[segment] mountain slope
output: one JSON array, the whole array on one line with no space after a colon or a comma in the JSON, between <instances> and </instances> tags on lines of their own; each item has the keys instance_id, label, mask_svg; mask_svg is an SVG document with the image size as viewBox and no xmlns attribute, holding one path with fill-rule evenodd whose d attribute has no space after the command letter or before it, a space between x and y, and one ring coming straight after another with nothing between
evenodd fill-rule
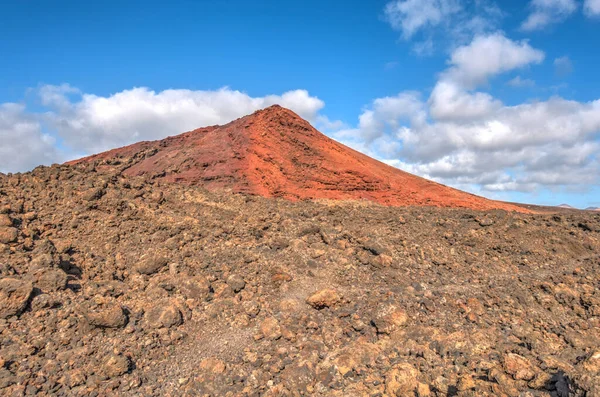
<instances>
[{"instance_id":1,"label":"mountain slope","mask_svg":"<svg viewBox=\"0 0 600 397\"><path fill-rule=\"evenodd\" d=\"M501 209L524 212L523 208L482 198L418 177L382 163L343 145L325 136L293 112L276 105L224 125L202 128L160 141L139 143L71 162L75 164L99 161L104 163L127 162L129 167L122 173L132 176L146 175L168 182L176 182L203 186L210 190L221 189L270 197L280 197L292 200L307 199L325 199L346 200L365 199L391 206L406 206L410 205L485 209Z\"/></svg>"}]
</instances>

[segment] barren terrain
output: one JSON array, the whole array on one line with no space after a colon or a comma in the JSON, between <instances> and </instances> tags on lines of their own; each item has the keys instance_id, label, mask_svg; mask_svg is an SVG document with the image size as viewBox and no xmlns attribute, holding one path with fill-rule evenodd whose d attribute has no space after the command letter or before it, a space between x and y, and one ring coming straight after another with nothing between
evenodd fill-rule
<instances>
[{"instance_id":1,"label":"barren terrain","mask_svg":"<svg viewBox=\"0 0 600 397\"><path fill-rule=\"evenodd\" d=\"M592 212L541 214L424 207L388 207L367 201L290 201L222 191L210 192L199 186L166 183L160 178L123 176L123 165L100 160L73 165L42 167L23 175L0 176L0 395L294 396L600 396L600 214Z\"/></svg>"}]
</instances>

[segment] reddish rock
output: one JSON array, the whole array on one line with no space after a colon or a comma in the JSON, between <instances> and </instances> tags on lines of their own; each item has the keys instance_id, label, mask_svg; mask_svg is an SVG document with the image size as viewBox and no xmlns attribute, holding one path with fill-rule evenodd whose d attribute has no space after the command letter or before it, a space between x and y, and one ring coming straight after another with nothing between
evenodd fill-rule
<instances>
[{"instance_id":1,"label":"reddish rock","mask_svg":"<svg viewBox=\"0 0 600 397\"><path fill-rule=\"evenodd\" d=\"M330 289L323 289L312 294L306 301L312 307L319 310L324 308L333 306L337 304L341 299L339 295L336 290Z\"/></svg>"}]
</instances>

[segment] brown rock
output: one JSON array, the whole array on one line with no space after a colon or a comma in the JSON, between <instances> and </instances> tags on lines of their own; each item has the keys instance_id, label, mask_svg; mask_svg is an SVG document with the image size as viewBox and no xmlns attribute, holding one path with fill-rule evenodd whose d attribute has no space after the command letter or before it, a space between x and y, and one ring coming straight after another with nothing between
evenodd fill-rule
<instances>
[{"instance_id":1,"label":"brown rock","mask_svg":"<svg viewBox=\"0 0 600 397\"><path fill-rule=\"evenodd\" d=\"M597 350L590 354L588 358L583 362L583 369L588 372L594 374L596 374L600 376L600 350Z\"/></svg>"},{"instance_id":2,"label":"brown rock","mask_svg":"<svg viewBox=\"0 0 600 397\"><path fill-rule=\"evenodd\" d=\"M157 301L149 310L147 310L145 315L147 323L153 328L168 328L180 325L183 323L183 317L178 307L174 303L167 300Z\"/></svg>"},{"instance_id":3,"label":"brown rock","mask_svg":"<svg viewBox=\"0 0 600 397\"><path fill-rule=\"evenodd\" d=\"M392 397L404 397L413 396L418 386L418 382L417 378L419 373L411 364L405 363L401 363L393 367L385 376L385 388L386 396Z\"/></svg>"},{"instance_id":4,"label":"brown rock","mask_svg":"<svg viewBox=\"0 0 600 397\"><path fill-rule=\"evenodd\" d=\"M384 334L389 334L398 328L406 324L408 317L404 310L400 309L393 305L389 305L384 307L379 310L375 317L372 321L377 330L377 333Z\"/></svg>"},{"instance_id":5,"label":"brown rock","mask_svg":"<svg viewBox=\"0 0 600 397\"><path fill-rule=\"evenodd\" d=\"M335 305L342 299L335 289L322 289L324 290L317 291L306 300L307 303L314 308L319 310L324 308L331 307Z\"/></svg>"},{"instance_id":6,"label":"brown rock","mask_svg":"<svg viewBox=\"0 0 600 397\"><path fill-rule=\"evenodd\" d=\"M13 226L13 222L9 215L5 214L0 214L0 227L11 227Z\"/></svg>"},{"instance_id":7,"label":"brown rock","mask_svg":"<svg viewBox=\"0 0 600 397\"><path fill-rule=\"evenodd\" d=\"M4 278L0 280L0 318L4 319L12 316L21 314L26 307L33 290L33 285L29 282L14 278Z\"/></svg>"},{"instance_id":8,"label":"brown rock","mask_svg":"<svg viewBox=\"0 0 600 397\"><path fill-rule=\"evenodd\" d=\"M179 288L184 297L188 299L196 299L201 300L205 299L209 296L211 289L211 285L209 281L205 278L201 276L195 276L190 278L186 278L180 281Z\"/></svg>"},{"instance_id":9,"label":"brown rock","mask_svg":"<svg viewBox=\"0 0 600 397\"><path fill-rule=\"evenodd\" d=\"M430 397L431 395L431 391L429 385L423 383L419 383L417 387L417 396L420 397Z\"/></svg>"},{"instance_id":10,"label":"brown rock","mask_svg":"<svg viewBox=\"0 0 600 397\"><path fill-rule=\"evenodd\" d=\"M5 244L10 244L16 242L18 238L18 231L16 228L12 227L0 227L0 243Z\"/></svg>"},{"instance_id":11,"label":"brown rock","mask_svg":"<svg viewBox=\"0 0 600 397\"><path fill-rule=\"evenodd\" d=\"M103 328L120 328L125 326L128 321L128 317L119 303L114 300L110 300L88 309L84 311L84 316L90 325Z\"/></svg>"},{"instance_id":12,"label":"brown rock","mask_svg":"<svg viewBox=\"0 0 600 397\"><path fill-rule=\"evenodd\" d=\"M530 361L524 357L513 353L509 353L504 359L504 369L508 374L512 375L515 380L531 380L535 377L535 373L534 368Z\"/></svg>"},{"instance_id":13,"label":"brown rock","mask_svg":"<svg viewBox=\"0 0 600 397\"><path fill-rule=\"evenodd\" d=\"M29 268L29 272L33 272L37 271L41 269L49 269L54 267L55 261L51 253L45 253L35 256L30 263Z\"/></svg>"},{"instance_id":14,"label":"brown rock","mask_svg":"<svg viewBox=\"0 0 600 397\"><path fill-rule=\"evenodd\" d=\"M227 282L227 283L235 293L237 293L244 289L244 288L246 284L244 280L241 276L237 275L232 275L228 277Z\"/></svg>"},{"instance_id":15,"label":"brown rock","mask_svg":"<svg viewBox=\"0 0 600 397\"><path fill-rule=\"evenodd\" d=\"M146 275L150 275L155 273L162 269L162 268L168 264L168 259L164 257L157 256L153 256L143 260L136 265L135 269L138 273Z\"/></svg>"},{"instance_id":16,"label":"brown rock","mask_svg":"<svg viewBox=\"0 0 600 397\"><path fill-rule=\"evenodd\" d=\"M42 291L47 293L62 290L66 288L68 282L68 278L66 273L59 269L42 269L35 273L35 287L39 288Z\"/></svg>"},{"instance_id":17,"label":"brown rock","mask_svg":"<svg viewBox=\"0 0 600 397\"><path fill-rule=\"evenodd\" d=\"M100 188L93 188L86 191L83 195L83 199L87 201L94 201L100 199L105 193L104 189Z\"/></svg>"},{"instance_id":18,"label":"brown rock","mask_svg":"<svg viewBox=\"0 0 600 397\"><path fill-rule=\"evenodd\" d=\"M460 391L464 391L468 390L473 389L477 386L472 376L468 375L465 375L460 378L456 388Z\"/></svg>"},{"instance_id":19,"label":"brown rock","mask_svg":"<svg viewBox=\"0 0 600 397\"><path fill-rule=\"evenodd\" d=\"M210 357L205 359L200 362L199 367L202 370L210 372L214 374L221 374L225 372L226 367L224 362L214 357Z\"/></svg>"},{"instance_id":20,"label":"brown rock","mask_svg":"<svg viewBox=\"0 0 600 397\"><path fill-rule=\"evenodd\" d=\"M117 377L129 372L131 366L131 362L129 358L123 355L112 354L105 359L102 369L103 374L109 378Z\"/></svg>"},{"instance_id":21,"label":"brown rock","mask_svg":"<svg viewBox=\"0 0 600 397\"><path fill-rule=\"evenodd\" d=\"M267 339L272 340L276 340L280 338L282 334L281 332L281 328L277 319L273 317L269 317L262 322L260 326L260 330L263 336Z\"/></svg>"}]
</instances>

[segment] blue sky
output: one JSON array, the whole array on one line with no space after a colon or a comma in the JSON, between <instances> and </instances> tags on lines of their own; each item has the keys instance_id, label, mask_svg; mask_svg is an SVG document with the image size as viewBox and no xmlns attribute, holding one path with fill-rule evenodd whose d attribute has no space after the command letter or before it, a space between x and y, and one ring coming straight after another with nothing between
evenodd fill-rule
<instances>
[{"instance_id":1,"label":"blue sky","mask_svg":"<svg viewBox=\"0 0 600 397\"><path fill-rule=\"evenodd\" d=\"M600 0L495 1L488 0L280 1L106 1L101 2L61 1L21 1L0 3L0 100L0 172L21 171L143 139L157 139L206 124L222 123L275 102L292 108L330 136L400 168L489 197L545 204L569 203L579 207L600 206L599 170L600 82L596 75L600 57L597 40L600 36Z\"/></svg>"}]
</instances>

